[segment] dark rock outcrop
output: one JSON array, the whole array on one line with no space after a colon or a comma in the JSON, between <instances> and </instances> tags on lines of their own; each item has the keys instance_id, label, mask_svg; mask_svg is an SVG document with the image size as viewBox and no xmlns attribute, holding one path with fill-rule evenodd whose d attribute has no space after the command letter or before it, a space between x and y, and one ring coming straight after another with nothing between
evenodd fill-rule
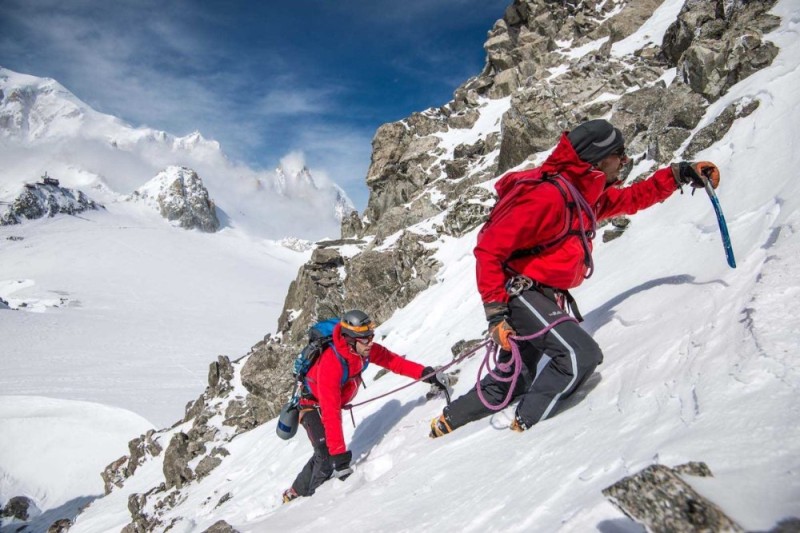
<instances>
[{"instance_id":1,"label":"dark rock outcrop","mask_svg":"<svg viewBox=\"0 0 800 533\"><path fill-rule=\"evenodd\" d=\"M684 153L685 159L690 160L695 159L695 154L709 147L716 142L720 140L726 134L737 119L748 116L758 108L759 104L759 100L741 99L729 105L714 121L697 132L688 145Z\"/></svg>"},{"instance_id":2,"label":"dark rock outcrop","mask_svg":"<svg viewBox=\"0 0 800 533\"><path fill-rule=\"evenodd\" d=\"M18 224L26 220L31 220L46 217L53 217L59 214L74 215L89 210L103 209L103 206L93 201L81 191L61 187L54 179L46 183L27 184L16 198L12 201L7 209L0 216L0 226Z\"/></svg>"},{"instance_id":3,"label":"dark rock outcrop","mask_svg":"<svg viewBox=\"0 0 800 533\"><path fill-rule=\"evenodd\" d=\"M187 434L178 431L171 439L165 453L163 467L163 471L166 483L166 488L175 487L179 489L187 482L192 480L195 476L188 464L193 457L190 450L190 440Z\"/></svg>"},{"instance_id":4,"label":"dark rock outcrop","mask_svg":"<svg viewBox=\"0 0 800 533\"><path fill-rule=\"evenodd\" d=\"M219 520L202 533L238 533L236 529L234 528L224 520Z\"/></svg>"},{"instance_id":5,"label":"dark rock outcrop","mask_svg":"<svg viewBox=\"0 0 800 533\"><path fill-rule=\"evenodd\" d=\"M72 525L72 521L63 517L62 519L57 520L50 525L47 530L47 533L67 533Z\"/></svg>"},{"instance_id":6,"label":"dark rock outcrop","mask_svg":"<svg viewBox=\"0 0 800 533\"><path fill-rule=\"evenodd\" d=\"M115 487L121 487L125 479L134 474L137 468L148 458L158 456L162 450L162 446L158 440L159 434L154 430L149 430L148 432L132 440L128 443L129 455L123 456L106 466L101 475L104 482L105 494L109 494Z\"/></svg>"},{"instance_id":7,"label":"dark rock outcrop","mask_svg":"<svg viewBox=\"0 0 800 533\"><path fill-rule=\"evenodd\" d=\"M296 279L290 286L278 326L283 335L283 342L290 344L295 349L304 344L308 328L317 320L339 315L348 309L356 308L363 309L379 322L384 320L432 283L439 264L432 258L432 252L423 244L433 237L404 231L396 240L393 246L384 248L374 245L360 246L362 251L351 258L345 258L339 251L340 246L328 246L315 249L309 262L301 268Z\"/></svg>"},{"instance_id":8,"label":"dark rock outcrop","mask_svg":"<svg viewBox=\"0 0 800 533\"><path fill-rule=\"evenodd\" d=\"M242 383L248 391L247 404L250 408L245 414L235 416L242 419L241 425L248 427L257 425L276 416L287 399L294 384L290 371L289 363L298 352L289 345L283 344L271 338L267 338L253 347L242 368Z\"/></svg>"},{"instance_id":9,"label":"dark rock outcrop","mask_svg":"<svg viewBox=\"0 0 800 533\"><path fill-rule=\"evenodd\" d=\"M2 510L2 517L7 518L11 518L22 521L27 521L34 516L38 515L40 512L33 500L25 496L15 496L10 498Z\"/></svg>"},{"instance_id":10,"label":"dark rock outcrop","mask_svg":"<svg viewBox=\"0 0 800 533\"><path fill-rule=\"evenodd\" d=\"M745 530L727 516L719 507L699 494L684 480L683 476L709 477L712 473L704 463L689 463L673 469L662 465L653 465L632 476L627 477L603 490L603 494L616 506L628 516L652 532L691 533L699 531L741 532Z\"/></svg>"},{"instance_id":11,"label":"dark rock outcrop","mask_svg":"<svg viewBox=\"0 0 800 533\"><path fill-rule=\"evenodd\" d=\"M630 154L644 153L647 158L654 160L657 165L661 166L671 161L675 153L701 119L705 111L706 103L704 97L692 92L686 85L676 84L668 87L658 84L622 96L613 107L613 123L623 131Z\"/></svg>"},{"instance_id":12,"label":"dark rock outcrop","mask_svg":"<svg viewBox=\"0 0 800 533\"><path fill-rule=\"evenodd\" d=\"M779 18L766 12L775 4L774 0L751 2L719 0L715 1L689 0L684 5L675 23L671 25L665 36L663 46L664 54L673 66L677 66L679 78L696 92L713 102L727 92L731 86L770 64L778 52L777 47L763 38L763 34L777 27Z\"/></svg>"}]
</instances>

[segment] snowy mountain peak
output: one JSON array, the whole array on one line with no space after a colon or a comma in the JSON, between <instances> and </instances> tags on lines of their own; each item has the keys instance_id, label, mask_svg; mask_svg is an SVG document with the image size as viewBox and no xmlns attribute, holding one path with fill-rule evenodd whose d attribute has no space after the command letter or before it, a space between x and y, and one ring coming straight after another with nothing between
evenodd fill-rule
<instances>
[{"instance_id":1,"label":"snowy mountain peak","mask_svg":"<svg viewBox=\"0 0 800 533\"><path fill-rule=\"evenodd\" d=\"M340 222L352 212L356 210L352 202L343 189L324 176L315 176L306 165L303 154L298 152L294 152L281 159L280 165L275 169L275 186L277 193L286 196L316 196L322 194L331 194L333 199L335 218Z\"/></svg>"},{"instance_id":2,"label":"snowy mountain peak","mask_svg":"<svg viewBox=\"0 0 800 533\"><path fill-rule=\"evenodd\" d=\"M187 150L194 150L199 149L213 151L218 151L221 149L220 145L217 141L205 139L199 131L195 131L185 136L174 138L173 145L176 149Z\"/></svg>"},{"instance_id":3,"label":"snowy mountain peak","mask_svg":"<svg viewBox=\"0 0 800 533\"><path fill-rule=\"evenodd\" d=\"M0 68L0 135L13 136L34 140L54 136L64 136L76 134L83 124L86 113L89 108L55 80L48 78L39 78Z\"/></svg>"},{"instance_id":4,"label":"snowy mountain peak","mask_svg":"<svg viewBox=\"0 0 800 533\"><path fill-rule=\"evenodd\" d=\"M300 170L294 171L280 166L275 169L276 181L276 190L281 194L285 195L290 193L295 190L318 190L319 188L313 177L307 167L303 166Z\"/></svg>"},{"instance_id":5,"label":"snowy mountain peak","mask_svg":"<svg viewBox=\"0 0 800 533\"><path fill-rule=\"evenodd\" d=\"M185 167L170 166L134 192L129 199L134 200L142 200L147 204L157 209L162 216L168 220L176 222L180 227L187 229L199 229L205 232L213 232L218 230L220 226L214 202L210 199L208 191L195 171Z\"/></svg>"}]
</instances>

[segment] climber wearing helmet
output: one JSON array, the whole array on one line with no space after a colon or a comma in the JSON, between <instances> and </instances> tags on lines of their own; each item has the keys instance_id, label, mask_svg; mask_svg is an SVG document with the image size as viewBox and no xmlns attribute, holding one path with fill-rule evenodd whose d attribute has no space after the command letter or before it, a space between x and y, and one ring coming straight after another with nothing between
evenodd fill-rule
<instances>
[{"instance_id":1,"label":"climber wearing helmet","mask_svg":"<svg viewBox=\"0 0 800 533\"><path fill-rule=\"evenodd\" d=\"M446 384L440 380L432 367L426 367L401 357L374 341L375 324L367 314L359 310L351 310L343 315L340 322L334 328L331 344L324 350L308 372L306 382L308 391L300 400L301 415L300 422L306 430L315 452L297 477L291 487L283 493L283 502L288 502L299 496L310 496L324 482L332 476L344 480L352 473L351 463L352 455L346 448L342 426L342 408L354 399L362 382L362 374L369 364L373 363L395 373L417 380L427 375L423 381L446 391Z\"/></svg>"}]
</instances>

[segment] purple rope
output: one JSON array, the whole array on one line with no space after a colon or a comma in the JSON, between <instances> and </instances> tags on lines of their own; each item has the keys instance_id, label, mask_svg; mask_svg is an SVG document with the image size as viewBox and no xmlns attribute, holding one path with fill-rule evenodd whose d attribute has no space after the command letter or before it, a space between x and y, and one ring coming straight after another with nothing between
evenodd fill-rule
<instances>
[{"instance_id":1,"label":"purple rope","mask_svg":"<svg viewBox=\"0 0 800 533\"><path fill-rule=\"evenodd\" d=\"M527 341L543 336L556 326L562 323L569 321L577 323L576 319L570 316L564 316L546 326L537 332L527 336L510 336L511 343L511 359L506 363L497 362L498 345L492 341L487 347L487 351L483 361L479 367L477 376L476 389L480 400L485 407L494 411L499 411L506 407L510 402L523 365L519 348L518 342ZM510 384L505 398L501 404L493 405L485 399L480 386L484 367L486 367L488 374L493 378L498 381ZM508 377L504 377L494 372L490 367L490 359L495 368L503 373L512 372Z\"/></svg>"},{"instance_id":2,"label":"purple rope","mask_svg":"<svg viewBox=\"0 0 800 533\"><path fill-rule=\"evenodd\" d=\"M580 237L585 251L587 255L587 274L585 278L591 277L594 269L593 259L589 250L589 240L594 238L597 228L597 222L595 212L581 193L570 182L559 175L560 181L567 189L576 203L580 229ZM583 220L582 213L586 213L590 222L590 228L587 232Z\"/></svg>"},{"instance_id":3,"label":"purple rope","mask_svg":"<svg viewBox=\"0 0 800 533\"><path fill-rule=\"evenodd\" d=\"M536 333L526 336L511 336L512 358L508 363L501 363L497 361L498 345L490 338L483 341L468 351L464 352L448 364L443 366L431 374L422 376L418 379L385 393L358 403L344 405L343 409L349 410L352 418L352 409L391 395L435 374L446 370L471 356L481 348L486 346L486 352L483 362L479 367L476 387L478 395L483 405L492 410L498 411L506 407L510 401L523 364L517 342L532 340L545 334L559 324L569 321L579 322L571 316L564 316L546 326ZM490 404L484 397L480 387L481 376L484 365L488 373L495 379L502 382L512 382L505 400L498 406ZM496 368L502 372L512 371L512 375L508 377L502 377L491 370L489 363L490 359Z\"/></svg>"},{"instance_id":4,"label":"purple rope","mask_svg":"<svg viewBox=\"0 0 800 533\"><path fill-rule=\"evenodd\" d=\"M490 339L486 339L471 349L463 353L446 365L443 366L436 370L432 373L422 376L418 379L408 383L407 384L380 395L358 403L345 405L342 409L349 409L352 417L352 408L364 405L371 402L393 394L429 377L446 370L477 352L480 348L486 346L488 350L494 342Z\"/></svg>"}]
</instances>

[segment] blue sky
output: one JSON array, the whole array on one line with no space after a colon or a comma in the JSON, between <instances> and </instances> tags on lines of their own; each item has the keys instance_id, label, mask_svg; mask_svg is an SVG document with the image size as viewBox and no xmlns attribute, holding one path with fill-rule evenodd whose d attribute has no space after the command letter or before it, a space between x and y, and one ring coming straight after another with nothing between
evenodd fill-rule
<instances>
[{"instance_id":1,"label":"blue sky","mask_svg":"<svg viewBox=\"0 0 800 533\"><path fill-rule=\"evenodd\" d=\"M0 4L0 65L19 72L54 78L98 111L112 114L136 126L144 125L182 136L195 130L220 142L228 156L257 168L272 169L288 152L303 151L308 167L325 172L345 189L361 211L369 195L364 182L371 151L371 139L378 126L449 101L455 88L483 68L485 56L482 45L495 20L501 17L510 0L294 0L283 2L113 0L3 0Z\"/></svg>"}]
</instances>

